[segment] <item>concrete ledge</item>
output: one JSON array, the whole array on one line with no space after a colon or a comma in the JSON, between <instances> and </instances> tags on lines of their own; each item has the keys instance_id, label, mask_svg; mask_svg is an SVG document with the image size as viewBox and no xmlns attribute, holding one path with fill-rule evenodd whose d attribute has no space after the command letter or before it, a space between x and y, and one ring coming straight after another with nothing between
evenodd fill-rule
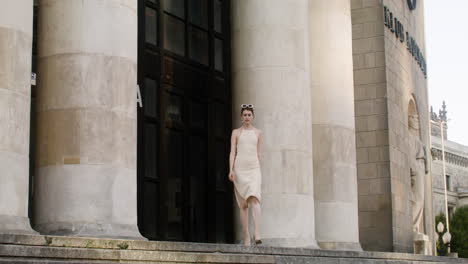
<instances>
[{"instance_id":1,"label":"concrete ledge","mask_svg":"<svg viewBox=\"0 0 468 264\"><path fill-rule=\"evenodd\" d=\"M28 217L14 216L0 215L0 234L16 234L33 235L37 235L40 233L38 233L31 228L30 221Z\"/></svg>"},{"instance_id":2,"label":"concrete ledge","mask_svg":"<svg viewBox=\"0 0 468 264\"><path fill-rule=\"evenodd\" d=\"M362 251L362 247L361 247L360 243L348 242L318 242L319 245L321 249L337 250L354 251Z\"/></svg>"},{"instance_id":3,"label":"concrete ledge","mask_svg":"<svg viewBox=\"0 0 468 264\"><path fill-rule=\"evenodd\" d=\"M107 239L49 236L11 235L2 234L0 238L0 263L84 263L116 263L114 262L125 263L155 262L162 263L195 263L199 262L208 263L326 263L335 264L379 263L383 264L394 263L414 264L419 263L468 263L468 259L461 259L446 257L439 257L400 253L346 251L324 250L301 248L289 248L254 246L248 247L240 245L169 242ZM33 262L34 258L46 262Z\"/></svg>"},{"instance_id":4,"label":"concrete ledge","mask_svg":"<svg viewBox=\"0 0 468 264\"><path fill-rule=\"evenodd\" d=\"M49 234L54 236L77 237L91 237L113 239L147 240L140 234L136 225L112 224L100 224L78 223L51 223L53 224L37 225L34 227L42 234Z\"/></svg>"}]
</instances>

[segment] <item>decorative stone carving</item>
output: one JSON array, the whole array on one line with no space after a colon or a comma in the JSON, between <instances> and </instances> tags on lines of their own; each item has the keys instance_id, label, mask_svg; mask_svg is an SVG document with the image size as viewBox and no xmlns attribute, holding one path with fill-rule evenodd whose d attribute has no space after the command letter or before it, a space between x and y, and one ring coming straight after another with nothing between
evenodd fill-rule
<instances>
[{"instance_id":1,"label":"decorative stone carving","mask_svg":"<svg viewBox=\"0 0 468 264\"><path fill-rule=\"evenodd\" d=\"M413 114L408 116L408 125L411 132L417 133L418 136L419 134L419 118L417 114Z\"/></svg>"},{"instance_id":2,"label":"decorative stone carving","mask_svg":"<svg viewBox=\"0 0 468 264\"><path fill-rule=\"evenodd\" d=\"M413 159L410 170L411 172L412 205L413 225L413 229L415 233L425 233L424 226L424 211L425 189L425 177L426 173L425 166L425 161L426 159L422 142L418 138L415 141L413 152L414 151Z\"/></svg>"},{"instance_id":3,"label":"decorative stone carving","mask_svg":"<svg viewBox=\"0 0 468 264\"><path fill-rule=\"evenodd\" d=\"M419 118L416 106L412 99L409 104L408 113L408 122L409 136L412 143L410 146L410 159L411 193L412 216L413 232L413 242L414 252L417 254L422 254L426 255L430 254L431 243L425 231L424 218L425 194L425 179L427 172L428 174L427 153L426 148L422 142L420 134L420 129Z\"/></svg>"}]
</instances>

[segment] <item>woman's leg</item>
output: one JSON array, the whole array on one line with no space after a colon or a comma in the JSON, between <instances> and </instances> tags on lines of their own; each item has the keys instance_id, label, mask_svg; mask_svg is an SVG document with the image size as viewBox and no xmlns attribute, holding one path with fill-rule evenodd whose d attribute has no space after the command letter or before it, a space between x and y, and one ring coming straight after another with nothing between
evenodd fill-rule
<instances>
[{"instance_id":1,"label":"woman's leg","mask_svg":"<svg viewBox=\"0 0 468 264\"><path fill-rule=\"evenodd\" d=\"M248 204L246 203L248 202L244 201L240 208L240 218L242 226L242 229L244 237L243 239L244 241L244 245L249 246L250 244L249 224Z\"/></svg>"},{"instance_id":2,"label":"woman's leg","mask_svg":"<svg viewBox=\"0 0 468 264\"><path fill-rule=\"evenodd\" d=\"M259 200L255 197L253 196L249 198L249 204L252 209L252 212L254 224L254 238L256 241L261 239L260 230L261 212L261 208Z\"/></svg>"}]
</instances>

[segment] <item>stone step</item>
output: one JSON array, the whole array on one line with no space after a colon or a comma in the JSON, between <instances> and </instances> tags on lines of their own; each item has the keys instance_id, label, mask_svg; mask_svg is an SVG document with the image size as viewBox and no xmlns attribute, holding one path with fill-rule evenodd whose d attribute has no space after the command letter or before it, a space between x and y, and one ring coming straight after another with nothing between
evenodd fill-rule
<instances>
[{"instance_id":1,"label":"stone step","mask_svg":"<svg viewBox=\"0 0 468 264\"><path fill-rule=\"evenodd\" d=\"M65 260L77 260L88 261L101 260L109 262L142 262L175 263L255 263L261 263L263 264L274 263L274 256L251 255L235 254L187 252L157 251L118 249L75 248L67 247L41 246L11 245L0 245L0 256L8 258L13 258L18 257L23 259L34 258L38 259L45 257L50 260L62 261L66 264Z\"/></svg>"},{"instance_id":2,"label":"stone step","mask_svg":"<svg viewBox=\"0 0 468 264\"><path fill-rule=\"evenodd\" d=\"M262 264L273 263L301 263L352 264L370 263L385 264L462 263L468 263L468 259L458 259L454 258L426 256L402 253L340 251L299 248L287 248L263 246L246 247L241 245L174 242L142 241L130 240L108 239L29 235L0 235L0 263L114 263L248 263L258 263Z\"/></svg>"}]
</instances>

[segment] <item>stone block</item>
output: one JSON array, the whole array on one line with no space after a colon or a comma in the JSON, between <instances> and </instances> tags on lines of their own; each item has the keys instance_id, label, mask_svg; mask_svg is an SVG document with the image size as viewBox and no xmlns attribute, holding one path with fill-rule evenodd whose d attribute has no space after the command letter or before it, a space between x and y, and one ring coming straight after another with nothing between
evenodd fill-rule
<instances>
[{"instance_id":1,"label":"stone block","mask_svg":"<svg viewBox=\"0 0 468 264\"><path fill-rule=\"evenodd\" d=\"M362 212L375 212L383 210L387 210L391 208L391 204L389 195L387 194L378 194L380 195L374 194L371 194L367 195L360 195L358 199L359 203L359 211Z\"/></svg>"},{"instance_id":2,"label":"stone block","mask_svg":"<svg viewBox=\"0 0 468 264\"><path fill-rule=\"evenodd\" d=\"M388 121L386 115L372 115L374 116L369 116L367 117L367 121L368 129L371 130L386 130L388 127Z\"/></svg>"},{"instance_id":3,"label":"stone block","mask_svg":"<svg viewBox=\"0 0 468 264\"><path fill-rule=\"evenodd\" d=\"M376 51L375 56L376 67L384 67L385 65L385 52L377 52Z\"/></svg>"},{"instance_id":4,"label":"stone block","mask_svg":"<svg viewBox=\"0 0 468 264\"><path fill-rule=\"evenodd\" d=\"M388 145L388 130L378 130L380 131L376 131L376 144L380 146L383 146Z\"/></svg>"},{"instance_id":5,"label":"stone block","mask_svg":"<svg viewBox=\"0 0 468 264\"><path fill-rule=\"evenodd\" d=\"M363 0L351 0L351 9L357 9L362 8L362 4Z\"/></svg>"},{"instance_id":6,"label":"stone block","mask_svg":"<svg viewBox=\"0 0 468 264\"><path fill-rule=\"evenodd\" d=\"M364 163L368 163L369 157L368 153L367 148L357 148L356 154L357 152L356 159L358 164Z\"/></svg>"},{"instance_id":7,"label":"stone block","mask_svg":"<svg viewBox=\"0 0 468 264\"><path fill-rule=\"evenodd\" d=\"M368 148L369 162L372 163L376 162L380 160L380 156L379 147L370 147Z\"/></svg>"},{"instance_id":8,"label":"stone block","mask_svg":"<svg viewBox=\"0 0 468 264\"><path fill-rule=\"evenodd\" d=\"M375 131L370 131L368 132L361 132L357 133L356 140L356 147L366 147L377 146L377 132Z\"/></svg>"},{"instance_id":9,"label":"stone block","mask_svg":"<svg viewBox=\"0 0 468 264\"><path fill-rule=\"evenodd\" d=\"M362 100L360 101L356 101L355 104L355 115L358 116L362 116L369 115L373 114L374 110L374 101L372 100Z\"/></svg>"},{"instance_id":10,"label":"stone block","mask_svg":"<svg viewBox=\"0 0 468 264\"><path fill-rule=\"evenodd\" d=\"M389 148L388 146L384 146L380 148L380 152L381 152L380 154L382 162L383 161L389 161Z\"/></svg>"},{"instance_id":11,"label":"stone block","mask_svg":"<svg viewBox=\"0 0 468 264\"><path fill-rule=\"evenodd\" d=\"M370 193L370 185L369 180L365 179L359 179L358 182L358 194L359 196L364 195L369 195Z\"/></svg>"},{"instance_id":12,"label":"stone block","mask_svg":"<svg viewBox=\"0 0 468 264\"><path fill-rule=\"evenodd\" d=\"M353 9L351 13L352 19L352 23L354 24L370 22L377 21L381 21L383 17L383 13L380 6L373 6L371 7L364 8L358 9Z\"/></svg>"},{"instance_id":13,"label":"stone block","mask_svg":"<svg viewBox=\"0 0 468 264\"><path fill-rule=\"evenodd\" d=\"M373 52L380 52L384 51L384 37L382 36L378 36L376 37L367 38L355 39L353 41L353 54L357 54Z\"/></svg>"},{"instance_id":14,"label":"stone block","mask_svg":"<svg viewBox=\"0 0 468 264\"><path fill-rule=\"evenodd\" d=\"M361 69L365 67L364 54L354 54L353 57L353 66L354 70L359 69Z\"/></svg>"},{"instance_id":15,"label":"stone block","mask_svg":"<svg viewBox=\"0 0 468 264\"><path fill-rule=\"evenodd\" d=\"M370 183L370 193L373 194L379 194L390 193L390 179L388 178L380 178L378 179L374 179L370 180L369 185Z\"/></svg>"},{"instance_id":16,"label":"stone block","mask_svg":"<svg viewBox=\"0 0 468 264\"><path fill-rule=\"evenodd\" d=\"M362 212L374 212L379 210L380 205L379 201L378 196L374 195L361 195L358 197L359 211Z\"/></svg>"},{"instance_id":17,"label":"stone block","mask_svg":"<svg viewBox=\"0 0 468 264\"><path fill-rule=\"evenodd\" d=\"M355 122L356 132L368 131L367 117L366 116L362 117L357 116L355 119Z\"/></svg>"},{"instance_id":18,"label":"stone block","mask_svg":"<svg viewBox=\"0 0 468 264\"><path fill-rule=\"evenodd\" d=\"M385 82L386 80L385 68L381 67L377 68L373 68L356 70L354 72L354 83L358 85L365 84L372 84Z\"/></svg>"},{"instance_id":19,"label":"stone block","mask_svg":"<svg viewBox=\"0 0 468 264\"><path fill-rule=\"evenodd\" d=\"M376 99L377 97L377 86L374 84L370 85L364 85L363 87L365 88L364 93L365 98L368 99Z\"/></svg>"},{"instance_id":20,"label":"stone block","mask_svg":"<svg viewBox=\"0 0 468 264\"><path fill-rule=\"evenodd\" d=\"M365 164L359 164L357 165L357 169L358 179L368 179L377 178L377 165L374 163L367 163Z\"/></svg>"},{"instance_id":21,"label":"stone block","mask_svg":"<svg viewBox=\"0 0 468 264\"><path fill-rule=\"evenodd\" d=\"M375 55L375 53L368 53L364 54L364 64L366 68L372 68L376 66Z\"/></svg>"},{"instance_id":22,"label":"stone block","mask_svg":"<svg viewBox=\"0 0 468 264\"><path fill-rule=\"evenodd\" d=\"M377 174L379 178L389 178L390 176L390 166L389 162L385 162L383 163L379 163L377 166Z\"/></svg>"},{"instance_id":23,"label":"stone block","mask_svg":"<svg viewBox=\"0 0 468 264\"><path fill-rule=\"evenodd\" d=\"M388 112L387 107L387 99L385 98L379 98L374 101L375 105L374 114L386 114Z\"/></svg>"},{"instance_id":24,"label":"stone block","mask_svg":"<svg viewBox=\"0 0 468 264\"><path fill-rule=\"evenodd\" d=\"M375 21L373 22L364 23L363 26L363 38L368 38L378 36L383 36L384 34L384 26L382 22L380 21Z\"/></svg>"},{"instance_id":25,"label":"stone block","mask_svg":"<svg viewBox=\"0 0 468 264\"><path fill-rule=\"evenodd\" d=\"M362 5L365 9L365 7L370 7L377 6L381 5L381 1L377 0L363 0Z\"/></svg>"},{"instance_id":26,"label":"stone block","mask_svg":"<svg viewBox=\"0 0 468 264\"><path fill-rule=\"evenodd\" d=\"M358 39L363 38L363 33L364 27L363 29L363 24L355 24L353 25L352 26L352 39Z\"/></svg>"},{"instance_id":27,"label":"stone block","mask_svg":"<svg viewBox=\"0 0 468 264\"><path fill-rule=\"evenodd\" d=\"M375 220L374 220L376 212L359 212L359 227L361 228L365 228L374 227L376 224Z\"/></svg>"},{"instance_id":28,"label":"stone block","mask_svg":"<svg viewBox=\"0 0 468 264\"><path fill-rule=\"evenodd\" d=\"M387 96L387 84L385 83L381 83L379 84L375 84L376 88L376 94L377 98L386 98Z\"/></svg>"}]
</instances>

